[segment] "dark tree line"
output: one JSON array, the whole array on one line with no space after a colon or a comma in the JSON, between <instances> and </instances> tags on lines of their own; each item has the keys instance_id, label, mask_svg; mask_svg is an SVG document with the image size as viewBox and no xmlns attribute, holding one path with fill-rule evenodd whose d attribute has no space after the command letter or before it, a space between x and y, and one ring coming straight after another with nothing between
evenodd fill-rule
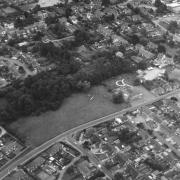
<instances>
[{"instance_id":1,"label":"dark tree line","mask_svg":"<svg viewBox=\"0 0 180 180\"><path fill-rule=\"evenodd\" d=\"M131 62L128 60L124 60L116 57L113 52L106 52L98 53L94 56L91 64L87 66L83 66L75 60L74 56L71 52L64 48L59 48L55 47L51 42L47 44L40 44L36 49L41 55L46 57L57 64L57 68L47 72L42 72L34 76L26 78L23 82L19 80L15 82L9 87L5 90L0 90L0 96L6 98L8 102L8 105L0 110L0 122L13 121L20 117L24 116L33 115L37 115L43 112L50 110L55 110L59 108L65 98L76 92L86 90L92 85L100 84L104 80L113 76L128 72L136 71L136 67L132 66Z\"/></svg>"}]
</instances>

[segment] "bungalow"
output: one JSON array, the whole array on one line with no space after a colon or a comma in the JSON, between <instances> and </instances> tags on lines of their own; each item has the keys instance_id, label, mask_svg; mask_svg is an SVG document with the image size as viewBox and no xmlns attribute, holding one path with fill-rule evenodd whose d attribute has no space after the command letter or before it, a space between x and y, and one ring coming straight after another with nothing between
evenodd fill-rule
<instances>
[{"instance_id":1,"label":"bungalow","mask_svg":"<svg viewBox=\"0 0 180 180\"><path fill-rule=\"evenodd\" d=\"M94 17L98 19L101 19L103 16L105 14L98 9L94 12Z\"/></svg>"},{"instance_id":2,"label":"bungalow","mask_svg":"<svg viewBox=\"0 0 180 180\"><path fill-rule=\"evenodd\" d=\"M48 18L48 13L44 11L38 11L37 16L42 20L44 20L47 16Z\"/></svg>"},{"instance_id":3,"label":"bungalow","mask_svg":"<svg viewBox=\"0 0 180 180\"><path fill-rule=\"evenodd\" d=\"M154 54L144 49L144 46L137 44L135 47L135 49L139 52L139 56L144 57L147 59L152 59L154 56Z\"/></svg>"},{"instance_id":4,"label":"bungalow","mask_svg":"<svg viewBox=\"0 0 180 180\"><path fill-rule=\"evenodd\" d=\"M131 31L131 29L128 24L129 23L123 23L120 28L121 31L123 32L127 32Z\"/></svg>"},{"instance_id":5,"label":"bungalow","mask_svg":"<svg viewBox=\"0 0 180 180\"><path fill-rule=\"evenodd\" d=\"M153 32L155 28L154 25L147 23L142 23L142 27L146 29L147 32Z\"/></svg>"},{"instance_id":6,"label":"bungalow","mask_svg":"<svg viewBox=\"0 0 180 180\"><path fill-rule=\"evenodd\" d=\"M131 58L134 62L138 64L139 63L144 60L142 59L144 58L142 58L138 56L131 56Z\"/></svg>"},{"instance_id":7,"label":"bungalow","mask_svg":"<svg viewBox=\"0 0 180 180\"><path fill-rule=\"evenodd\" d=\"M152 42L150 42L146 45L146 49L150 51L157 51L158 45Z\"/></svg>"},{"instance_id":8,"label":"bungalow","mask_svg":"<svg viewBox=\"0 0 180 180\"><path fill-rule=\"evenodd\" d=\"M154 29L154 31L148 33L148 37L152 39L150 40L157 42L155 41L160 41L164 40L164 35L163 37L164 33L160 30L158 29Z\"/></svg>"},{"instance_id":9,"label":"bungalow","mask_svg":"<svg viewBox=\"0 0 180 180\"><path fill-rule=\"evenodd\" d=\"M124 8L123 13L126 15L132 15L132 10L128 8Z\"/></svg>"},{"instance_id":10,"label":"bungalow","mask_svg":"<svg viewBox=\"0 0 180 180\"><path fill-rule=\"evenodd\" d=\"M87 161L81 161L83 162L79 162L77 165L77 167L80 172L83 176L85 178L87 178L92 177L90 176L94 173L92 172L96 170L95 166L93 166Z\"/></svg>"},{"instance_id":11,"label":"bungalow","mask_svg":"<svg viewBox=\"0 0 180 180\"><path fill-rule=\"evenodd\" d=\"M14 23L9 23L11 24L5 23L4 24L4 28L10 30L14 29Z\"/></svg>"},{"instance_id":12,"label":"bungalow","mask_svg":"<svg viewBox=\"0 0 180 180\"><path fill-rule=\"evenodd\" d=\"M154 65L159 67L162 68L168 65L173 65L174 63L174 61L172 57L168 57L164 54L160 53L160 55L159 53L156 59L155 59L153 63Z\"/></svg>"},{"instance_id":13,"label":"bungalow","mask_svg":"<svg viewBox=\"0 0 180 180\"><path fill-rule=\"evenodd\" d=\"M132 56L136 56L138 53L136 49L130 48L129 47L127 48L126 49L125 55L129 57Z\"/></svg>"},{"instance_id":14,"label":"bungalow","mask_svg":"<svg viewBox=\"0 0 180 180\"><path fill-rule=\"evenodd\" d=\"M112 41L114 45L119 46L120 45L127 46L129 44L127 40L126 40L122 37L114 34L114 35L111 36Z\"/></svg>"},{"instance_id":15,"label":"bungalow","mask_svg":"<svg viewBox=\"0 0 180 180\"><path fill-rule=\"evenodd\" d=\"M139 15L134 15L133 14L132 19L134 22L142 21L142 17Z\"/></svg>"},{"instance_id":16,"label":"bungalow","mask_svg":"<svg viewBox=\"0 0 180 180\"><path fill-rule=\"evenodd\" d=\"M110 36L112 34L112 30L108 28L110 27L107 26L99 25L97 31L101 34L105 36Z\"/></svg>"},{"instance_id":17,"label":"bungalow","mask_svg":"<svg viewBox=\"0 0 180 180\"><path fill-rule=\"evenodd\" d=\"M39 167L45 162L45 159L42 157L40 156L36 158L30 162L25 165L25 167L29 172L33 172L34 171Z\"/></svg>"}]
</instances>

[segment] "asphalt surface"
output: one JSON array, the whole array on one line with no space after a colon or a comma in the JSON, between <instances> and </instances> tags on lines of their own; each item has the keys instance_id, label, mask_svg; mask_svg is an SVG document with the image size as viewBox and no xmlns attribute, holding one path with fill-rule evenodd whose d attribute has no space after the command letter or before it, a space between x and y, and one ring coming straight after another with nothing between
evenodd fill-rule
<instances>
[{"instance_id":1,"label":"asphalt surface","mask_svg":"<svg viewBox=\"0 0 180 180\"><path fill-rule=\"evenodd\" d=\"M36 156L43 151L54 144L54 143L58 142L70 134L74 133L77 131L78 131L82 130L91 126L94 126L100 123L106 122L107 121L112 120L116 117L119 116L128 111L131 111L143 106L150 104L159 100L163 98L165 98L169 96L173 96L175 94L180 93L180 89L179 89L164 95L153 98L154 99L145 102L136 106L125 109L115 113L109 115L95 120L81 125L72 129L69 130L51 139L40 146L34 149L33 150L22 157L21 157L16 161L14 162L5 169L0 172L0 179L2 179L13 170L18 166L23 164L28 161L32 158Z\"/></svg>"}]
</instances>

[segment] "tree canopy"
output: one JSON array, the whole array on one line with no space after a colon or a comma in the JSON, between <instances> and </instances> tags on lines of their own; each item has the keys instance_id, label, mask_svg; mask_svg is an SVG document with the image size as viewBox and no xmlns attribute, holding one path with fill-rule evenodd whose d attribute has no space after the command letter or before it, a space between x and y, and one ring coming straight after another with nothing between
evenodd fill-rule
<instances>
[{"instance_id":1,"label":"tree canopy","mask_svg":"<svg viewBox=\"0 0 180 180\"><path fill-rule=\"evenodd\" d=\"M20 117L35 114L37 115L48 110L55 110L60 107L64 99L72 94L72 93L80 91L86 91L93 85L99 84L104 80L113 76L118 75L124 73L136 71L136 67L132 66L131 60L123 60L117 57L114 52L109 52L105 51L100 53L96 53L92 58L92 62L87 66L81 66L80 62L76 61L76 54L74 54L66 48L62 47L61 48L53 46L53 43L38 43L34 51L39 52L41 56L47 57L46 58L56 64L56 68L50 71L44 72L44 71L34 76L30 76L25 79L24 82L18 81L13 82L11 86L3 93L8 102L8 106L1 109L1 113L0 120L2 122L15 120ZM120 94L117 100L123 102Z\"/></svg>"}]
</instances>

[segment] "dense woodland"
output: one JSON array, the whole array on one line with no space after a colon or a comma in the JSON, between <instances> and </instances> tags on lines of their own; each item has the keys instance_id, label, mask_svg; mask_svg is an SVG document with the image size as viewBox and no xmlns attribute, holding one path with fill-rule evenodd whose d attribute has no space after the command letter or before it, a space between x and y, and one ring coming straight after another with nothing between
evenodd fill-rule
<instances>
[{"instance_id":1,"label":"dense woodland","mask_svg":"<svg viewBox=\"0 0 180 180\"><path fill-rule=\"evenodd\" d=\"M21 117L31 115L38 115L43 112L50 110L55 110L59 108L65 98L70 96L73 93L80 92L88 90L91 86L100 84L104 80L116 75L124 73L136 71L137 67L132 65L132 63L127 59L123 59L116 57L114 52L112 51L99 52L94 55L90 64L85 66L83 63L76 60L76 54L71 49L82 43L86 42L90 42L87 37L85 32L75 32L76 37L74 42L67 44L60 48L55 46L51 43L39 43L33 50L35 53L39 52L41 56L48 58L48 60L56 64L56 69L50 70L52 71L42 72L34 76L26 78L24 81L17 80L17 81L7 88L0 91L0 96L6 98L8 103L5 107L1 108L0 113L0 117L1 123L13 121ZM80 40L77 38L81 36Z\"/></svg>"}]
</instances>

